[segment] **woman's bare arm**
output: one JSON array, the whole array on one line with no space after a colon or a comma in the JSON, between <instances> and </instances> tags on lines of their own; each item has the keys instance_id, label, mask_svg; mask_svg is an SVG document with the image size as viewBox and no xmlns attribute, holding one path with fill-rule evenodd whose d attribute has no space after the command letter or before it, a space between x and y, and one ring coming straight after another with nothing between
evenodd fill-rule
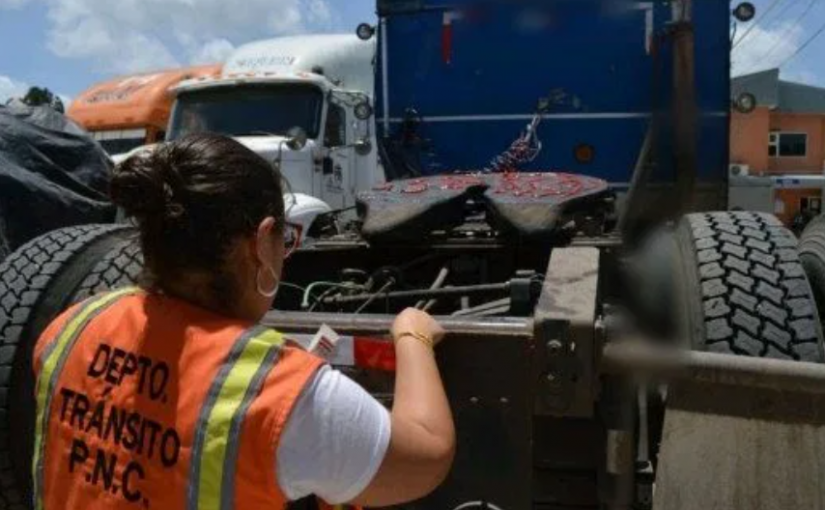
<instances>
[{"instance_id":1,"label":"woman's bare arm","mask_svg":"<svg viewBox=\"0 0 825 510\"><path fill-rule=\"evenodd\" d=\"M416 310L407 310L397 318L393 328L397 361L395 394L391 418L391 439L384 461L372 482L355 500L356 504L368 506L386 506L416 500L427 495L440 485L446 477L451 467L455 450L455 434L452 416L435 359L433 349L417 338L406 333L416 333L428 336L437 343L443 335L443 331L436 321L427 314Z\"/></svg>"}]
</instances>

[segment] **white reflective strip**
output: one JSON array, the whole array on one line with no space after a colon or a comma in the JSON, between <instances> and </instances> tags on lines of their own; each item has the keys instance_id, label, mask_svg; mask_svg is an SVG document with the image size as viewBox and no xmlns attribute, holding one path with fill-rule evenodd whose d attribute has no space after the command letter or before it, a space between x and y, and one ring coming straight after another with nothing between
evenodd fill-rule
<instances>
[{"instance_id":1,"label":"white reflective strip","mask_svg":"<svg viewBox=\"0 0 825 510\"><path fill-rule=\"evenodd\" d=\"M422 122L440 123L461 122L517 121L531 121L535 114L504 114L502 115L478 115L456 116L443 116L421 117ZM547 120L611 120L634 119L648 118L652 115L649 113L617 112L615 113L592 113L546 114L542 115L542 119ZM702 112L700 116L705 117L725 117L729 115L726 111L716 111L714 112ZM393 117L388 120L392 123L399 123L404 122L404 118Z\"/></svg>"},{"instance_id":2,"label":"white reflective strip","mask_svg":"<svg viewBox=\"0 0 825 510\"><path fill-rule=\"evenodd\" d=\"M645 32L645 46L646 52L649 56L651 53L653 35L654 21L654 13L652 5L646 12L645 17L645 23L646 27Z\"/></svg>"},{"instance_id":3,"label":"white reflective strip","mask_svg":"<svg viewBox=\"0 0 825 510\"><path fill-rule=\"evenodd\" d=\"M144 139L148 131L144 128L136 128L138 129L118 130L94 131L92 134L96 140L107 140L130 139Z\"/></svg>"},{"instance_id":4,"label":"white reflective strip","mask_svg":"<svg viewBox=\"0 0 825 510\"><path fill-rule=\"evenodd\" d=\"M640 10L645 11L645 39L644 43L647 55L650 55L652 43L654 24L654 2L638 2L627 7L630 10Z\"/></svg>"},{"instance_id":5,"label":"white reflective strip","mask_svg":"<svg viewBox=\"0 0 825 510\"><path fill-rule=\"evenodd\" d=\"M389 134L390 125L389 110L389 95L388 72L388 46L387 23L386 18L382 17L380 21L381 28L382 68L382 91L383 99L384 123L385 137Z\"/></svg>"},{"instance_id":6,"label":"white reflective strip","mask_svg":"<svg viewBox=\"0 0 825 510\"><path fill-rule=\"evenodd\" d=\"M456 122L477 122L500 121L529 121L533 119L534 114L505 114L503 115L482 115L450 116L422 117L421 120L425 122L439 123ZM587 120L600 119L615 119L646 118L651 115L647 113L596 113L594 114L548 114L542 115L542 119L583 119ZM404 118L394 118L390 118L390 122L397 123L403 122Z\"/></svg>"},{"instance_id":7,"label":"white reflective strip","mask_svg":"<svg viewBox=\"0 0 825 510\"><path fill-rule=\"evenodd\" d=\"M354 343L354 337L350 336L340 336L335 350L332 356L328 361L333 365L340 366L355 366ZM308 334L301 334L283 333L285 338L300 345L305 349L309 349L310 345L316 335Z\"/></svg>"}]
</instances>

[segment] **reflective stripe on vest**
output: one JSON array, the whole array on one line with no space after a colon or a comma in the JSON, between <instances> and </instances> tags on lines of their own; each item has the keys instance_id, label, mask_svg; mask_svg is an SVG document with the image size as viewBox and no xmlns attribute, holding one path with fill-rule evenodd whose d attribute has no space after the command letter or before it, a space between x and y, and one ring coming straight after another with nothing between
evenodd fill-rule
<instances>
[{"instance_id":1,"label":"reflective stripe on vest","mask_svg":"<svg viewBox=\"0 0 825 510\"><path fill-rule=\"evenodd\" d=\"M37 410L35 426L35 440L32 465L34 489L33 493L35 510L41 510L43 506L43 460L53 395L56 383L63 369L65 362L82 332L94 318L122 297L139 292L138 288L126 288L120 290L92 298L83 303L66 323L51 344L46 347L41 358L41 369L36 382L36 398Z\"/></svg>"},{"instance_id":2,"label":"reflective stripe on vest","mask_svg":"<svg viewBox=\"0 0 825 510\"><path fill-rule=\"evenodd\" d=\"M197 421L191 459L187 500L187 510L227 510L233 508L234 502L236 467L241 428L248 408L260 391L264 381L279 358L280 350L284 343L282 336L277 332L261 327L254 327L242 334L235 343L212 384Z\"/></svg>"}]
</instances>

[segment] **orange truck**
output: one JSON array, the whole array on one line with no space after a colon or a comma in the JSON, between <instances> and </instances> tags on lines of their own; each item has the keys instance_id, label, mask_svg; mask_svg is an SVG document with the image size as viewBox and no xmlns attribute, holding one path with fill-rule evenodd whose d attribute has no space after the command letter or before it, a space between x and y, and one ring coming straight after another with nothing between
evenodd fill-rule
<instances>
[{"instance_id":1,"label":"orange truck","mask_svg":"<svg viewBox=\"0 0 825 510\"><path fill-rule=\"evenodd\" d=\"M211 77L220 75L222 66L217 64L119 77L93 86L76 98L69 109L68 116L88 130L110 155L125 153L139 146L164 140L174 98L169 89L183 81L203 77Z\"/></svg>"}]
</instances>

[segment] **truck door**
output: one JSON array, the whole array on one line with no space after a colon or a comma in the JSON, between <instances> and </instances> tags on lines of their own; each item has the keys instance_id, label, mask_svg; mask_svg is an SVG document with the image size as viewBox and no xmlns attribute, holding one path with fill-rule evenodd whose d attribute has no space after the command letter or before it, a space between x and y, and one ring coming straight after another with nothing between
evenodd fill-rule
<instances>
[{"instance_id":1,"label":"truck door","mask_svg":"<svg viewBox=\"0 0 825 510\"><path fill-rule=\"evenodd\" d=\"M341 106L330 103L329 105L324 133L324 145L327 154L322 165L322 174L321 199L333 208L343 208L348 206L346 197L351 195L352 167L352 148L348 147L348 134L346 118L346 111Z\"/></svg>"}]
</instances>

